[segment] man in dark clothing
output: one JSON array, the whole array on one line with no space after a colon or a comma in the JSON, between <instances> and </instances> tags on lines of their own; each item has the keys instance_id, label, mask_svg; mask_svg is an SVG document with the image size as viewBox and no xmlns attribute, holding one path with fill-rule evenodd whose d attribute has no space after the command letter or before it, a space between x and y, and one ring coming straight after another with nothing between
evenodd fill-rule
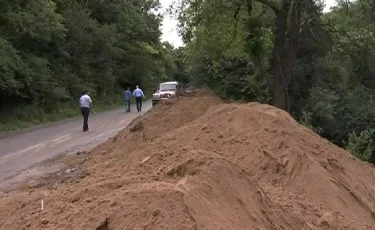
<instances>
[{"instance_id":1,"label":"man in dark clothing","mask_svg":"<svg viewBox=\"0 0 375 230\"><path fill-rule=\"evenodd\" d=\"M138 112L141 112L142 108L142 100L146 98L145 97L143 92L137 85L136 88L133 93L133 95L135 98Z\"/></svg>"},{"instance_id":2,"label":"man in dark clothing","mask_svg":"<svg viewBox=\"0 0 375 230\"><path fill-rule=\"evenodd\" d=\"M90 106L92 103L91 97L88 95L88 91L86 91L85 90L84 95L81 96L79 101L80 105L81 112L84 119L83 124L83 132L85 132L89 130L88 123L89 114L90 110Z\"/></svg>"},{"instance_id":3,"label":"man in dark clothing","mask_svg":"<svg viewBox=\"0 0 375 230\"><path fill-rule=\"evenodd\" d=\"M125 91L124 94L124 98L125 102L126 112L130 112L130 108L131 94L129 86Z\"/></svg>"}]
</instances>

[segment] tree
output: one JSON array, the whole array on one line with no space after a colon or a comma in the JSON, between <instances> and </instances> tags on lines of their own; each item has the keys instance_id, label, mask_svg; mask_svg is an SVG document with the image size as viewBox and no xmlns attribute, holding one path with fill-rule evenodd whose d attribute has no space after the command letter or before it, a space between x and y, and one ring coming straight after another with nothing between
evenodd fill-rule
<instances>
[{"instance_id":1,"label":"tree","mask_svg":"<svg viewBox=\"0 0 375 230\"><path fill-rule=\"evenodd\" d=\"M178 6L173 9L180 23L180 31L186 44L185 53L186 70L190 80L198 85L207 85L223 98L241 100L266 102L288 111L324 137L341 146L347 146L349 136L354 130L356 133L369 132L374 129L374 95L373 91L375 82L373 60L375 7L371 0L342 1L330 12L323 15L321 2L309 0L284 0L280 1L268 0L180 0ZM357 139L351 137L351 147Z\"/></svg>"},{"instance_id":2,"label":"tree","mask_svg":"<svg viewBox=\"0 0 375 230\"><path fill-rule=\"evenodd\" d=\"M10 111L14 108L31 104L47 113L52 113L57 103L76 103L77 97L82 93L84 89L88 89L98 100L102 97L112 94L118 94L121 87L140 85L145 89L149 89L162 80L173 74L176 68L171 54L165 51L160 40L161 32L159 28L162 18L157 12L160 5L158 0L130 0L126 1L114 0L105 1L99 0L84 1L80 0L5 0L0 3L0 21L1 25L0 42L0 108L3 113L1 117L7 117L6 111Z\"/></svg>"}]
</instances>

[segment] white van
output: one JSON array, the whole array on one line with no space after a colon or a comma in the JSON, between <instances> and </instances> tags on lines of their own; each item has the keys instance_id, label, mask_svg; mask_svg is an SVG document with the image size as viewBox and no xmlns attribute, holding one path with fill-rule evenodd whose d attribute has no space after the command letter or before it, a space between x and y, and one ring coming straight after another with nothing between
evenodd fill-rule
<instances>
[{"instance_id":1,"label":"white van","mask_svg":"<svg viewBox=\"0 0 375 230\"><path fill-rule=\"evenodd\" d=\"M170 81L168 82L164 82L160 84L156 92L154 92L152 100L152 105L154 106L161 100L166 100L176 96L177 91L179 87L179 85L177 81Z\"/></svg>"}]
</instances>

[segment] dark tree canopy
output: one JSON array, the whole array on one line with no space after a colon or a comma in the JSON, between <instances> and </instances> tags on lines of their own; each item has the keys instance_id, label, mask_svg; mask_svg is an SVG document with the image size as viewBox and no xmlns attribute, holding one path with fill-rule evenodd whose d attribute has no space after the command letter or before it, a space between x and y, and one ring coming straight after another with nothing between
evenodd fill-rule
<instances>
[{"instance_id":1,"label":"dark tree canopy","mask_svg":"<svg viewBox=\"0 0 375 230\"><path fill-rule=\"evenodd\" d=\"M369 160L375 149L374 134L375 123L373 118L375 114L374 90L375 82L375 34L375 6L372 0L339 1L337 6L327 13L323 13L323 6L320 1L307 0L180 0L171 10L177 17L180 24L180 31L186 44L185 53L186 72L192 84L208 86L222 97L228 99L251 101L258 101L271 104L288 111L299 121L312 128L321 135L337 144L348 148L361 159Z\"/></svg>"},{"instance_id":2,"label":"dark tree canopy","mask_svg":"<svg viewBox=\"0 0 375 230\"><path fill-rule=\"evenodd\" d=\"M146 0L129 0L125 1L113 0L104 1L100 0L90 0L86 1L76 0L3 0L0 6L0 22L1 26L0 39L0 105L2 109L17 105L34 103L42 107L47 107L57 101L74 100L87 88L94 95L104 95L114 93L119 87L141 85L145 88L153 87L158 81L171 77L167 75L175 70L174 61L159 39L161 34L159 27L162 19L161 15L154 13L160 7L158 1Z\"/></svg>"},{"instance_id":3,"label":"dark tree canopy","mask_svg":"<svg viewBox=\"0 0 375 230\"><path fill-rule=\"evenodd\" d=\"M160 28L162 17L159 13L160 4L158 0L27 0L2 0L0 4L0 131L24 127L42 122L60 119L78 114L77 105L77 98L87 89L92 95L95 103L103 106L121 103L122 91L125 87L134 87L139 84L146 92L162 81L172 78L179 71L174 59L174 49L160 41L161 32Z\"/></svg>"}]
</instances>

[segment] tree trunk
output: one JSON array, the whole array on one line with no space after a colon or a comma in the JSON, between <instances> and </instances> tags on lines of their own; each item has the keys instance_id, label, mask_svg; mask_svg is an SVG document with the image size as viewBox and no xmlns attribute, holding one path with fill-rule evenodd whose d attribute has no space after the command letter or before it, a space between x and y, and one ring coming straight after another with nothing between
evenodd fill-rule
<instances>
[{"instance_id":1,"label":"tree trunk","mask_svg":"<svg viewBox=\"0 0 375 230\"><path fill-rule=\"evenodd\" d=\"M299 35L300 21L302 9L302 0L283 0L282 8L276 15L276 28L272 63L273 85L272 92L273 96L271 104L284 110L290 111L288 89L290 83L292 79L296 63L299 40ZM287 30L288 26L288 18L290 23L289 27L289 31ZM286 42L286 37L289 40Z\"/></svg>"},{"instance_id":2,"label":"tree trunk","mask_svg":"<svg viewBox=\"0 0 375 230\"><path fill-rule=\"evenodd\" d=\"M288 16L291 3L291 0L284 0L282 5L282 9L276 13L275 23L276 27L274 45L272 57L272 72L273 76L272 99L272 105L282 109L286 110L288 106L287 97L287 87L285 84L284 74L285 48L284 50L287 26Z\"/></svg>"}]
</instances>

